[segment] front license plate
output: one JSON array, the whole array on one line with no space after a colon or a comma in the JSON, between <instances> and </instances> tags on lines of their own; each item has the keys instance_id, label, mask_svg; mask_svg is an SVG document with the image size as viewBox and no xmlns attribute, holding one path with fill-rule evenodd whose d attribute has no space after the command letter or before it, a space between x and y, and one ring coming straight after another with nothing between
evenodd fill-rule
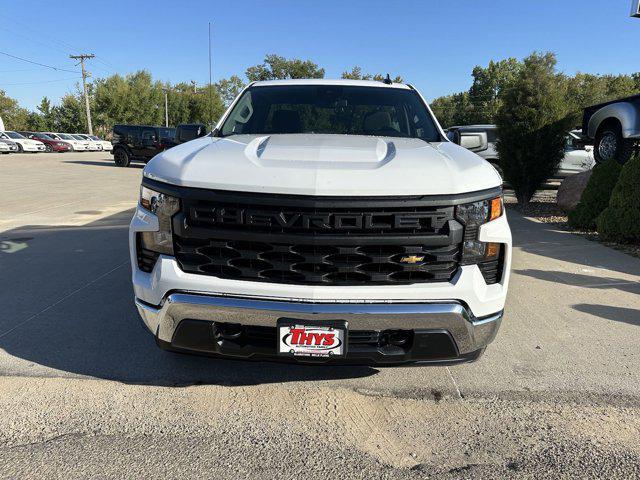
<instances>
[{"instance_id":1,"label":"front license plate","mask_svg":"<svg viewBox=\"0 0 640 480\"><path fill-rule=\"evenodd\" d=\"M341 357L345 355L346 349L346 324L343 322L336 322L335 324L309 323L305 321L282 321L278 323L278 330L279 346L278 353L282 355L309 357Z\"/></svg>"}]
</instances>

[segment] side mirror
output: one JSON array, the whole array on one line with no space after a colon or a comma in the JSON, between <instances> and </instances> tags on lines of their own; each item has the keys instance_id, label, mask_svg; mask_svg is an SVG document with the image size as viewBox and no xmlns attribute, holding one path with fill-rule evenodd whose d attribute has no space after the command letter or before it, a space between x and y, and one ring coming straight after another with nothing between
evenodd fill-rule
<instances>
[{"instance_id":1,"label":"side mirror","mask_svg":"<svg viewBox=\"0 0 640 480\"><path fill-rule=\"evenodd\" d=\"M474 152L479 152L488 149L488 143L487 136L486 132L460 132L459 141L460 146Z\"/></svg>"}]
</instances>

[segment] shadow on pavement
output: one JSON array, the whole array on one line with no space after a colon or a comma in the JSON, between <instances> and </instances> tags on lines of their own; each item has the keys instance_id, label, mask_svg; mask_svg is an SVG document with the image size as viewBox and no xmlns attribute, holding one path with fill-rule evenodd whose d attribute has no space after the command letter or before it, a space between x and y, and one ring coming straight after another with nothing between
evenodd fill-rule
<instances>
[{"instance_id":1,"label":"shadow on pavement","mask_svg":"<svg viewBox=\"0 0 640 480\"><path fill-rule=\"evenodd\" d=\"M152 335L144 327L134 307L128 256L128 223L133 211L129 210L79 227L27 226L0 234L0 239L12 248L0 250L0 301L4 312L0 319L0 372L10 375L58 375L52 369L76 375L89 376L129 383L164 385L215 384L240 385L364 377L376 374L377 370L369 367L313 366L234 361L168 353L157 348Z\"/></svg>"},{"instance_id":2,"label":"shadow on pavement","mask_svg":"<svg viewBox=\"0 0 640 480\"><path fill-rule=\"evenodd\" d=\"M636 294L640 294L640 282L636 281L627 281L615 278L579 274L568 272L546 270L530 269L525 269L521 270L512 270L515 273L550 282L595 289L615 289Z\"/></svg>"},{"instance_id":3,"label":"shadow on pavement","mask_svg":"<svg viewBox=\"0 0 640 480\"><path fill-rule=\"evenodd\" d=\"M640 260L627 254L602 245L595 241L588 240L572 233L560 230L555 225L536 222L523 216L510 208L508 214L509 223L512 230L514 247L519 247L525 252L593 268L601 268L633 275L640 276Z\"/></svg>"},{"instance_id":4,"label":"shadow on pavement","mask_svg":"<svg viewBox=\"0 0 640 480\"><path fill-rule=\"evenodd\" d=\"M572 307L578 311L600 317L606 319L629 324L640 326L640 310L630 308L593 304L577 304Z\"/></svg>"},{"instance_id":5,"label":"shadow on pavement","mask_svg":"<svg viewBox=\"0 0 640 480\"><path fill-rule=\"evenodd\" d=\"M78 164L82 165L99 166L110 167L123 168L118 166L111 160L97 161L81 160L67 160L62 163ZM141 169L145 167L146 163L140 163L132 162L130 165L131 168L139 168Z\"/></svg>"}]
</instances>

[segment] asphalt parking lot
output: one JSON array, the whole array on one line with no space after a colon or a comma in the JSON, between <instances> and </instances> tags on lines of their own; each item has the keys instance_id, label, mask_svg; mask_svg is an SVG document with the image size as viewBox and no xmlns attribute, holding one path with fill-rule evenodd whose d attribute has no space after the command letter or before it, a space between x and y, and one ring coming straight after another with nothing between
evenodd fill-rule
<instances>
[{"instance_id":1,"label":"asphalt parking lot","mask_svg":"<svg viewBox=\"0 0 640 480\"><path fill-rule=\"evenodd\" d=\"M447 367L391 368L298 366L230 361L167 353L159 350L136 316L129 276L127 228L137 198L142 166L125 169L115 167L109 154L99 153L0 155L0 411L0 477L99 478L203 477L306 478L483 478L487 477L632 478L640 476L640 260L510 212L515 242L513 272L505 319L498 337L478 363Z\"/></svg>"}]
</instances>

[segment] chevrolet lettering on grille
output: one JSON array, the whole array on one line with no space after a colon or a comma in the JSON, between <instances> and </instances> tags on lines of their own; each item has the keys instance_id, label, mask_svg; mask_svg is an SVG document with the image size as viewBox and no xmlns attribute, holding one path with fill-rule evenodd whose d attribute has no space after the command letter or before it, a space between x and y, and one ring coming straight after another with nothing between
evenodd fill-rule
<instances>
[{"instance_id":1,"label":"chevrolet lettering on grille","mask_svg":"<svg viewBox=\"0 0 640 480\"><path fill-rule=\"evenodd\" d=\"M323 230L334 230L338 231L351 230L433 229L434 215L426 213L324 213L318 214L287 212L274 212L256 211L248 209L226 208L214 208L206 212L201 209L193 209L190 217L197 220L220 225L233 226L278 227L288 229Z\"/></svg>"}]
</instances>

